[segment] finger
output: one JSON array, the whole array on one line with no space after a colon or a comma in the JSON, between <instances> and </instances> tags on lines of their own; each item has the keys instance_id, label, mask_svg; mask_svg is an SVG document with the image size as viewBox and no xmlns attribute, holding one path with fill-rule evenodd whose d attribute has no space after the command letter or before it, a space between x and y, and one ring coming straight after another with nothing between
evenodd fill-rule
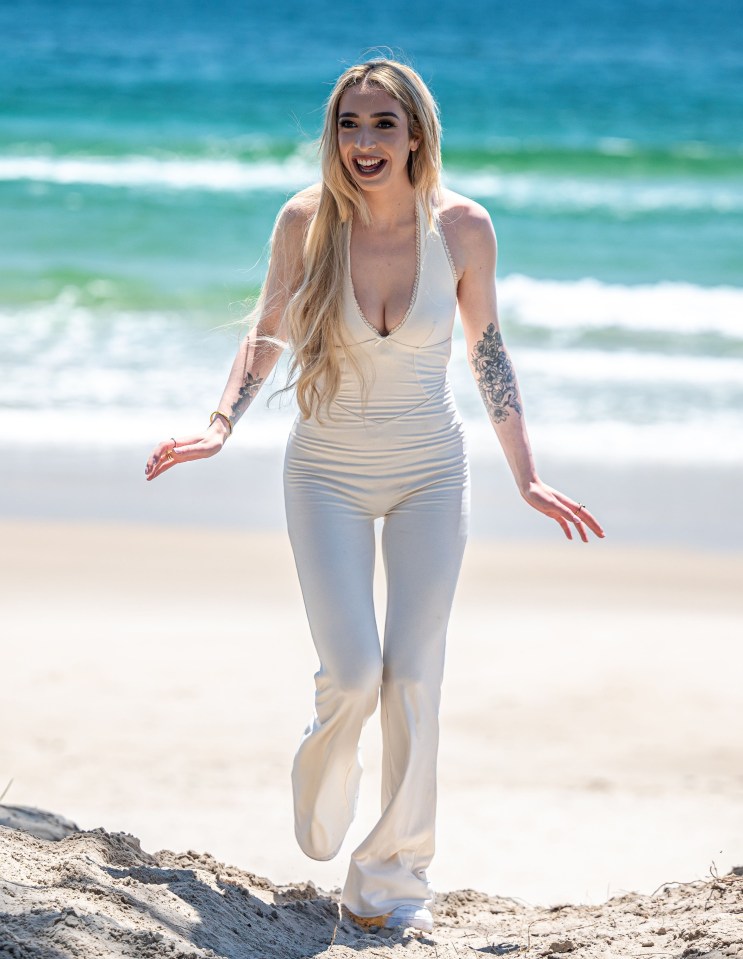
<instances>
[{"instance_id":1,"label":"finger","mask_svg":"<svg viewBox=\"0 0 743 959\"><path fill-rule=\"evenodd\" d=\"M588 511L584 505L571 499L558 491L553 491L554 495L562 504L566 506L579 518L581 522L586 524L591 531L596 535L602 538L605 536L604 530L594 516Z\"/></svg>"},{"instance_id":2,"label":"finger","mask_svg":"<svg viewBox=\"0 0 743 959\"><path fill-rule=\"evenodd\" d=\"M145 474L147 478L154 476L158 466L161 461L161 456L156 453L153 453L145 465Z\"/></svg>"},{"instance_id":3,"label":"finger","mask_svg":"<svg viewBox=\"0 0 743 959\"><path fill-rule=\"evenodd\" d=\"M150 482L151 481L158 477L173 466L173 463L169 463L162 466L153 471L148 475L146 477L146 481Z\"/></svg>"},{"instance_id":4,"label":"finger","mask_svg":"<svg viewBox=\"0 0 743 959\"><path fill-rule=\"evenodd\" d=\"M145 467L145 473L146 479L150 480L155 478L163 472L175 465L177 461L174 454L174 448L175 438L169 439L158 444Z\"/></svg>"},{"instance_id":5,"label":"finger","mask_svg":"<svg viewBox=\"0 0 743 959\"><path fill-rule=\"evenodd\" d=\"M592 514L583 506L577 503L575 511L573 511L582 524L583 523L596 535L603 538L605 534L601 526Z\"/></svg>"},{"instance_id":6,"label":"finger","mask_svg":"<svg viewBox=\"0 0 743 959\"><path fill-rule=\"evenodd\" d=\"M570 510L567 510L566 520L574 525L582 541L587 543L588 538L583 524L580 517Z\"/></svg>"},{"instance_id":7,"label":"finger","mask_svg":"<svg viewBox=\"0 0 743 959\"><path fill-rule=\"evenodd\" d=\"M561 527L566 537L570 540L572 540L572 534L570 526L568 522L561 516L554 517L558 523Z\"/></svg>"},{"instance_id":8,"label":"finger","mask_svg":"<svg viewBox=\"0 0 743 959\"><path fill-rule=\"evenodd\" d=\"M584 508L580 514L581 518L592 531L593 533L602 538L605 536L605 532L600 524L593 515Z\"/></svg>"},{"instance_id":9,"label":"finger","mask_svg":"<svg viewBox=\"0 0 743 959\"><path fill-rule=\"evenodd\" d=\"M159 461L168 451L173 449L175 442L173 438L158 443L147 462L146 468L154 468Z\"/></svg>"},{"instance_id":10,"label":"finger","mask_svg":"<svg viewBox=\"0 0 743 959\"><path fill-rule=\"evenodd\" d=\"M146 474L146 480L150 481L163 473L177 464L177 460L164 458L157 464L153 470Z\"/></svg>"},{"instance_id":11,"label":"finger","mask_svg":"<svg viewBox=\"0 0 743 959\"><path fill-rule=\"evenodd\" d=\"M574 525L582 541L587 543L588 539L583 523L580 518L574 511L563 506L558 499L558 509L561 518L565 523ZM567 529L570 529L569 524Z\"/></svg>"}]
</instances>

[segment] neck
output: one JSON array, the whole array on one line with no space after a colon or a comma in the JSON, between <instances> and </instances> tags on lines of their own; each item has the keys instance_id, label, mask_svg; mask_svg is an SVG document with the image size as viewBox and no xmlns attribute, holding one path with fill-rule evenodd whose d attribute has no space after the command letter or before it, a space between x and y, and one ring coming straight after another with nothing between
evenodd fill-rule
<instances>
[{"instance_id":1,"label":"neck","mask_svg":"<svg viewBox=\"0 0 743 959\"><path fill-rule=\"evenodd\" d=\"M397 188L392 188L377 192L370 191L365 197L371 217L371 227L384 230L394 228L408 222L415 212L415 192L413 186L407 183Z\"/></svg>"}]
</instances>

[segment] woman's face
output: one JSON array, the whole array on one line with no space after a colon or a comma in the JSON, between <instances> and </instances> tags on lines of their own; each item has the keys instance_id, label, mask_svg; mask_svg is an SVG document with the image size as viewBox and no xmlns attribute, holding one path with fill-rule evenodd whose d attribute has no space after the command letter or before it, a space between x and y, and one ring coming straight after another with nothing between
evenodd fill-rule
<instances>
[{"instance_id":1,"label":"woman's face","mask_svg":"<svg viewBox=\"0 0 743 959\"><path fill-rule=\"evenodd\" d=\"M419 140L411 138L408 131L408 118L400 102L385 92L371 86L356 86L348 89L341 97L338 114L338 142L342 162L360 188L375 191L392 183L409 182L407 163L410 151L418 148Z\"/></svg>"}]
</instances>

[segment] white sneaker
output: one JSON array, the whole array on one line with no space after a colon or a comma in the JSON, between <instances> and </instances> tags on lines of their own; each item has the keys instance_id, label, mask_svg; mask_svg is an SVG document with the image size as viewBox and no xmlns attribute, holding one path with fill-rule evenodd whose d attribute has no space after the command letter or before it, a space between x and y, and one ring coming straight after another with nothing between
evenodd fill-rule
<instances>
[{"instance_id":1,"label":"white sneaker","mask_svg":"<svg viewBox=\"0 0 743 959\"><path fill-rule=\"evenodd\" d=\"M385 928L412 928L429 933L433 931L433 915L427 908L413 905L399 905L387 916L384 924Z\"/></svg>"}]
</instances>

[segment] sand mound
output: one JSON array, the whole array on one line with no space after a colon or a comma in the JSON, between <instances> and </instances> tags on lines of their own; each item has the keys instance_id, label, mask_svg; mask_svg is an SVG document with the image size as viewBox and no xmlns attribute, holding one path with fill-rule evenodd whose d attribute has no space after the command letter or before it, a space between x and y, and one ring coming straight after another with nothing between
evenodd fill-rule
<instances>
[{"instance_id":1,"label":"sand mound","mask_svg":"<svg viewBox=\"0 0 743 959\"><path fill-rule=\"evenodd\" d=\"M417 938L400 932L363 932L338 921L338 890L324 892L309 882L279 887L265 878L222 864L206 853L144 852L134 836L102 830L81 831L63 818L24 807L0 807L0 904L0 956L16 959L91 959L115 957L190 959L217 957L256 959L327 956L336 959L358 957L358 952L377 957L415 956L445 959L477 955L571 956L616 959L639 955L683 957L743 957L743 869L702 882L664 885L652 896L625 894L598 906L559 906L543 909L467 889L438 896L435 933Z\"/></svg>"}]
</instances>

